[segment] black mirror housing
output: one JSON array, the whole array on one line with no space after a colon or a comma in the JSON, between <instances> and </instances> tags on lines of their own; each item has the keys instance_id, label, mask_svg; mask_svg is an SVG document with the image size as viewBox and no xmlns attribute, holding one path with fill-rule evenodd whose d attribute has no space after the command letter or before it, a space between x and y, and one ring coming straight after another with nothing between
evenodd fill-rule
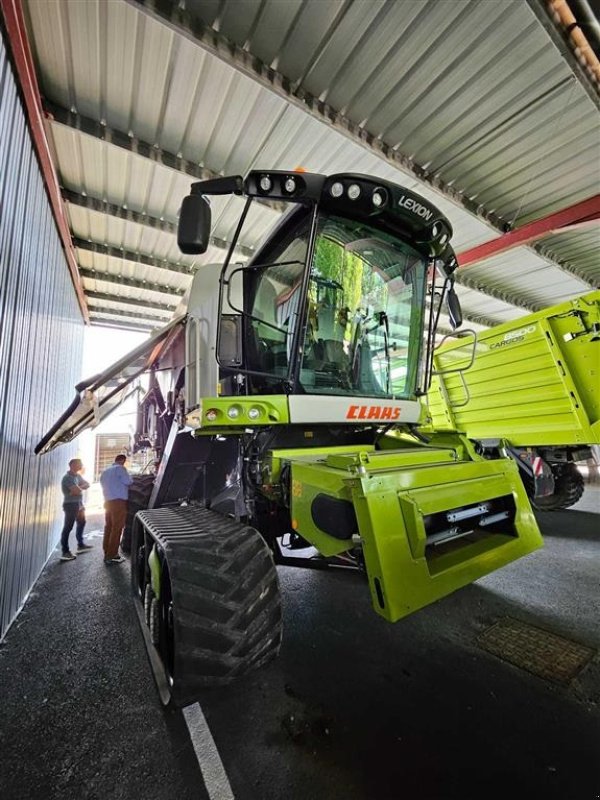
<instances>
[{"instance_id":1,"label":"black mirror housing","mask_svg":"<svg viewBox=\"0 0 600 800\"><path fill-rule=\"evenodd\" d=\"M211 227L211 211L209 202L203 195L191 194L184 198L179 219L177 241L181 253L194 255L205 253L208 247Z\"/></svg>"},{"instance_id":2,"label":"black mirror housing","mask_svg":"<svg viewBox=\"0 0 600 800\"><path fill-rule=\"evenodd\" d=\"M461 306L459 299L453 287L449 287L447 294L447 306L450 323L453 330L455 330L461 326L463 321Z\"/></svg>"}]
</instances>

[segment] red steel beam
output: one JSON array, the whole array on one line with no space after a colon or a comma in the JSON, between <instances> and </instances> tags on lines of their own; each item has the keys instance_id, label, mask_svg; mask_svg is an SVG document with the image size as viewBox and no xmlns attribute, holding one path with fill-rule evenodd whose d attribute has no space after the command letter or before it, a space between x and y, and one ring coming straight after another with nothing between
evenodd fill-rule
<instances>
[{"instance_id":1,"label":"red steel beam","mask_svg":"<svg viewBox=\"0 0 600 800\"><path fill-rule=\"evenodd\" d=\"M600 220L600 195L596 195L581 202L534 221L503 235L458 254L457 259L460 267L464 267L499 254L515 247L525 245L552 234L581 227L586 227Z\"/></svg>"},{"instance_id":2,"label":"red steel beam","mask_svg":"<svg viewBox=\"0 0 600 800\"><path fill-rule=\"evenodd\" d=\"M0 0L0 5L18 78L25 102L26 112L30 129L46 189L49 198L84 321L89 324L89 312L81 283L70 231L59 187L58 179L51 155L45 128L40 94L26 31L21 4L21 0Z\"/></svg>"}]
</instances>

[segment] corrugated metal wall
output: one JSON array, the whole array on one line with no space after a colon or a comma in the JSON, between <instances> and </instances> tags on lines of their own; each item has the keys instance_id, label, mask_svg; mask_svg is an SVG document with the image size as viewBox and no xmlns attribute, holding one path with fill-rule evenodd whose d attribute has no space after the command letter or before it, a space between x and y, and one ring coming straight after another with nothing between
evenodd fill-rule
<instances>
[{"instance_id":1,"label":"corrugated metal wall","mask_svg":"<svg viewBox=\"0 0 600 800\"><path fill-rule=\"evenodd\" d=\"M30 137L4 40L0 35L0 515L0 640L18 612L56 543L61 527L60 478L74 452L70 445L45 456L33 456L33 447L74 396L73 386L80 377L83 340L83 322Z\"/></svg>"}]
</instances>

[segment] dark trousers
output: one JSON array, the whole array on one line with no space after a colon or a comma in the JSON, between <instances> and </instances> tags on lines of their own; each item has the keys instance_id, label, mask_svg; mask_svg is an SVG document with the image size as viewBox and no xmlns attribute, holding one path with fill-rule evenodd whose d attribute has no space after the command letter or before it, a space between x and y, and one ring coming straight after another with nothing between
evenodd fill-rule
<instances>
[{"instance_id":1,"label":"dark trousers","mask_svg":"<svg viewBox=\"0 0 600 800\"><path fill-rule=\"evenodd\" d=\"M76 522L76 540L79 545L83 545L83 533L86 522L84 507L79 503L63 503L64 517L64 523L61 535L61 545L63 554L69 551L69 535Z\"/></svg>"}]
</instances>

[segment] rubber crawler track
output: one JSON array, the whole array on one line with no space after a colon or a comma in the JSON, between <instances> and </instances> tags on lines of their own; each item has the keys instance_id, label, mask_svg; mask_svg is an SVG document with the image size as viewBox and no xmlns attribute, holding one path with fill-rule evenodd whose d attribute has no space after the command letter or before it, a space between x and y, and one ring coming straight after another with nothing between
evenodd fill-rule
<instances>
[{"instance_id":1,"label":"rubber crawler track","mask_svg":"<svg viewBox=\"0 0 600 800\"><path fill-rule=\"evenodd\" d=\"M195 701L203 687L227 684L245 673L262 665L277 655L281 640L281 609L277 572L268 546L256 530L202 507L191 506L184 508L163 508L138 512L133 547L140 547L142 527L158 545L165 559L170 579L173 608L174 648L171 699L178 707ZM132 578L137 585L134 549Z\"/></svg>"}]
</instances>

